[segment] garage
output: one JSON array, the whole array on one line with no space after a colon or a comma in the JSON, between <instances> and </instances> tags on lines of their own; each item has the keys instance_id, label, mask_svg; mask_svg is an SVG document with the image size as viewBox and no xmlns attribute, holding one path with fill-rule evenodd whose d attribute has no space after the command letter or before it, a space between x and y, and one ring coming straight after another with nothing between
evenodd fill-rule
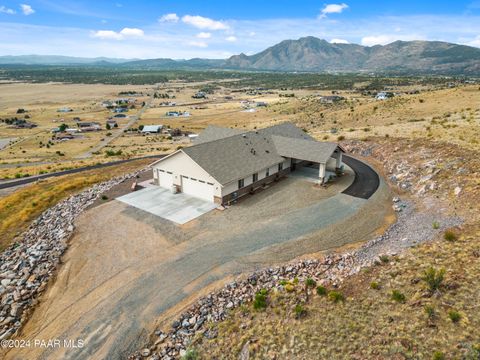
<instances>
[{"instance_id":1,"label":"garage","mask_svg":"<svg viewBox=\"0 0 480 360\"><path fill-rule=\"evenodd\" d=\"M158 173L158 177L159 185L160 186L167 189L171 190L171 189L173 185L173 174L170 172L164 171L166 170L159 169Z\"/></svg>"},{"instance_id":2,"label":"garage","mask_svg":"<svg viewBox=\"0 0 480 360\"><path fill-rule=\"evenodd\" d=\"M212 183L208 183L204 181L190 177L182 176L182 192L189 195L208 201L213 202L214 200L214 187Z\"/></svg>"}]
</instances>

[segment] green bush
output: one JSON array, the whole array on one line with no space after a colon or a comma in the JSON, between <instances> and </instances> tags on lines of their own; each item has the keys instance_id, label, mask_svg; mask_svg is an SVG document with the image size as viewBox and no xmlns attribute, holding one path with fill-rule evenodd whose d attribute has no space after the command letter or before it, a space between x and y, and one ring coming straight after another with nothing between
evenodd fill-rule
<instances>
[{"instance_id":1,"label":"green bush","mask_svg":"<svg viewBox=\"0 0 480 360\"><path fill-rule=\"evenodd\" d=\"M389 255L383 255L379 256L380 261L383 263L388 263L390 260L388 256Z\"/></svg>"},{"instance_id":2,"label":"green bush","mask_svg":"<svg viewBox=\"0 0 480 360\"><path fill-rule=\"evenodd\" d=\"M305 281L306 286L308 287L312 287L312 288L316 286L316 282L315 280L311 278L307 278Z\"/></svg>"},{"instance_id":3,"label":"green bush","mask_svg":"<svg viewBox=\"0 0 480 360\"><path fill-rule=\"evenodd\" d=\"M379 283L374 281L370 283L370 288L375 290L379 290L380 289L380 285L378 284Z\"/></svg>"},{"instance_id":4,"label":"green bush","mask_svg":"<svg viewBox=\"0 0 480 360\"><path fill-rule=\"evenodd\" d=\"M432 360L443 360L445 359L445 355L440 351L435 351L432 357Z\"/></svg>"},{"instance_id":5,"label":"green bush","mask_svg":"<svg viewBox=\"0 0 480 360\"><path fill-rule=\"evenodd\" d=\"M454 310L450 310L448 313L448 315L451 321L455 323L459 322L461 318L461 314L458 312Z\"/></svg>"},{"instance_id":6,"label":"green bush","mask_svg":"<svg viewBox=\"0 0 480 360\"><path fill-rule=\"evenodd\" d=\"M296 318L298 319L306 315L306 309L300 304L296 304L294 309L295 315Z\"/></svg>"},{"instance_id":7,"label":"green bush","mask_svg":"<svg viewBox=\"0 0 480 360\"><path fill-rule=\"evenodd\" d=\"M438 221L434 221L432 225L433 229L439 229L440 225Z\"/></svg>"},{"instance_id":8,"label":"green bush","mask_svg":"<svg viewBox=\"0 0 480 360\"><path fill-rule=\"evenodd\" d=\"M327 289L323 286L320 285L316 287L316 293L321 296L323 296L327 295Z\"/></svg>"},{"instance_id":9,"label":"green bush","mask_svg":"<svg viewBox=\"0 0 480 360\"><path fill-rule=\"evenodd\" d=\"M101 198L103 200L108 200L108 196L106 195L102 195Z\"/></svg>"},{"instance_id":10,"label":"green bush","mask_svg":"<svg viewBox=\"0 0 480 360\"><path fill-rule=\"evenodd\" d=\"M428 318L431 319L435 317L435 310L433 306L431 305L425 305L424 310Z\"/></svg>"},{"instance_id":11,"label":"green bush","mask_svg":"<svg viewBox=\"0 0 480 360\"><path fill-rule=\"evenodd\" d=\"M182 356L181 360L196 360L200 358L198 351L194 349L188 349L185 355L183 356Z\"/></svg>"},{"instance_id":12,"label":"green bush","mask_svg":"<svg viewBox=\"0 0 480 360\"><path fill-rule=\"evenodd\" d=\"M445 271L445 269L443 268L439 270L434 269L433 267L429 267L427 270L426 269L422 278L427 284L430 291L433 292L439 289L444 279Z\"/></svg>"},{"instance_id":13,"label":"green bush","mask_svg":"<svg viewBox=\"0 0 480 360\"><path fill-rule=\"evenodd\" d=\"M255 296L253 304L255 310L262 310L266 308L267 306L267 296L268 292L266 289L262 289L255 294Z\"/></svg>"},{"instance_id":14,"label":"green bush","mask_svg":"<svg viewBox=\"0 0 480 360\"><path fill-rule=\"evenodd\" d=\"M456 241L458 239L456 233L452 230L446 230L444 234L444 239L451 242Z\"/></svg>"},{"instance_id":15,"label":"green bush","mask_svg":"<svg viewBox=\"0 0 480 360\"><path fill-rule=\"evenodd\" d=\"M404 303L406 300L406 296L404 294L397 290L393 290L391 294L391 296L392 300L393 300L400 303Z\"/></svg>"},{"instance_id":16,"label":"green bush","mask_svg":"<svg viewBox=\"0 0 480 360\"><path fill-rule=\"evenodd\" d=\"M345 298L343 294L337 291L330 291L328 294L328 299L335 303L341 302L345 301Z\"/></svg>"}]
</instances>

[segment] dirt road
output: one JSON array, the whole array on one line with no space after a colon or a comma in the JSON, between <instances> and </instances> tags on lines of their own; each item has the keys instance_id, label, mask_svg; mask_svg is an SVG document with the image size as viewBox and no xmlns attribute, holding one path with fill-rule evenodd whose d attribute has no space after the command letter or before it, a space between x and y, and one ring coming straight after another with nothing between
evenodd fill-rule
<instances>
[{"instance_id":1,"label":"dirt road","mask_svg":"<svg viewBox=\"0 0 480 360\"><path fill-rule=\"evenodd\" d=\"M339 193L353 182L353 175L340 180L338 184L327 189L320 189L305 181L289 178L223 212L211 212L181 227L116 201L99 206L88 211L78 219L76 235L72 239L55 283L49 288L19 338L24 339L59 339L82 340L86 343L82 348L33 348L15 349L6 354L6 359L121 359L144 344L156 321L162 314L201 289L225 277L294 258L303 254L331 249L368 238L382 225L387 214L392 214L387 187L382 183L378 191L368 201Z\"/></svg>"}]
</instances>

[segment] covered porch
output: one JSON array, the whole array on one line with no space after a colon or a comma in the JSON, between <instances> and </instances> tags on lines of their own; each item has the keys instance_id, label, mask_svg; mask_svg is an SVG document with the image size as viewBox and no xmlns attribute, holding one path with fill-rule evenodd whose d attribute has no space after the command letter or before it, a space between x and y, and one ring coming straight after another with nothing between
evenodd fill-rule
<instances>
[{"instance_id":1,"label":"covered porch","mask_svg":"<svg viewBox=\"0 0 480 360\"><path fill-rule=\"evenodd\" d=\"M330 178L340 175L343 171L343 166L342 155L345 151L337 143L311 141L307 140L290 138L272 136L273 140L281 156L287 157L291 159L291 164L290 168L293 173L300 168L306 166L311 169L318 167L318 183L323 184L330 180Z\"/></svg>"}]
</instances>

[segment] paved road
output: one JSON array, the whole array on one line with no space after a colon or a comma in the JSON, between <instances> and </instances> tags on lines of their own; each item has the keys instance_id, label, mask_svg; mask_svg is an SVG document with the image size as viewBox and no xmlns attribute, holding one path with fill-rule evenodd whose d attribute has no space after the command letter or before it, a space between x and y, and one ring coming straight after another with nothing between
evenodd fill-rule
<instances>
[{"instance_id":1,"label":"paved road","mask_svg":"<svg viewBox=\"0 0 480 360\"><path fill-rule=\"evenodd\" d=\"M130 353L143 345L155 321L165 312L209 285L228 276L280 262L284 262L304 254L333 248L371 236L372 232L382 225L385 212L391 210L390 203L377 196L367 200L339 193L353 181L352 175L325 189L312 186L309 182L289 178L245 200L223 212L211 212L182 227L116 201L110 202L88 211L78 219L76 233L66 254L55 282L49 289L20 335L21 339L43 339L54 338L85 339L87 345L80 349L14 349L7 354L6 359L123 359Z\"/></svg>"},{"instance_id":2,"label":"paved road","mask_svg":"<svg viewBox=\"0 0 480 360\"><path fill-rule=\"evenodd\" d=\"M98 144L96 146L85 153L78 156L75 158L81 159L90 158L94 153L98 152L107 145L114 140L119 137L139 120L144 111L149 108L150 105L153 100L153 93L150 98L140 110L136 114L129 117L129 121L125 126L119 127L116 131L112 130L112 136L106 137Z\"/></svg>"},{"instance_id":3,"label":"paved road","mask_svg":"<svg viewBox=\"0 0 480 360\"><path fill-rule=\"evenodd\" d=\"M370 166L363 162L352 157L344 155L343 158L343 162L353 169L356 175L354 182L342 193L352 196L365 199L368 199L375 193L379 186L380 180L378 175Z\"/></svg>"},{"instance_id":4,"label":"paved road","mask_svg":"<svg viewBox=\"0 0 480 360\"><path fill-rule=\"evenodd\" d=\"M38 180L70 174L96 169L117 165L141 159L149 159L147 158L158 159L163 157L166 155L150 155L150 156L121 160L110 162L71 169L58 172L38 175L11 181L0 182L0 189L5 189L18 186L23 185L34 182Z\"/></svg>"}]
</instances>

